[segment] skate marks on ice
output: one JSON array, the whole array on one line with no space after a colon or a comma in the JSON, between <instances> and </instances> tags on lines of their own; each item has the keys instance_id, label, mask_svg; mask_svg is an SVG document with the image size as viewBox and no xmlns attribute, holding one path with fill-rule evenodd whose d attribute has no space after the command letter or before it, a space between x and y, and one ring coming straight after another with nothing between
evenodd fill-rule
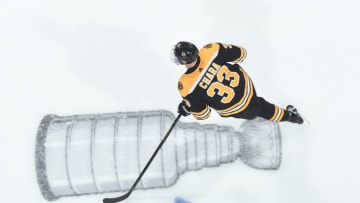
<instances>
[{"instance_id":1,"label":"skate marks on ice","mask_svg":"<svg viewBox=\"0 0 360 203\"><path fill-rule=\"evenodd\" d=\"M44 198L50 201L58 199L62 197L117 192L126 192L131 186L168 129L176 118L170 111L156 111L122 112L114 113L64 116L50 115L45 116L41 122L38 130L35 155L38 183ZM281 141L279 124L261 119L254 119L244 123L238 131L230 127L210 124L202 125L196 122L191 123L179 122L178 123L135 189L148 189L169 187L176 183L180 175L188 171L197 170L206 167L216 167L226 163L231 163L239 158L248 166L258 169L276 169L280 166L281 156Z\"/></svg>"}]
</instances>

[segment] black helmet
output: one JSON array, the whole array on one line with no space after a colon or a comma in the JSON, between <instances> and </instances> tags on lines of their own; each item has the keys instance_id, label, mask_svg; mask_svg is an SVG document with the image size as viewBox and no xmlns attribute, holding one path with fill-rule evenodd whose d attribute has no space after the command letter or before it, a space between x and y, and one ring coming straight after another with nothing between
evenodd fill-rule
<instances>
[{"instance_id":1,"label":"black helmet","mask_svg":"<svg viewBox=\"0 0 360 203\"><path fill-rule=\"evenodd\" d=\"M196 60L198 56L198 51L197 47L193 44L189 42L184 41L180 41L174 46L173 51L173 59L176 64L188 64ZM182 62L185 61L185 63Z\"/></svg>"}]
</instances>

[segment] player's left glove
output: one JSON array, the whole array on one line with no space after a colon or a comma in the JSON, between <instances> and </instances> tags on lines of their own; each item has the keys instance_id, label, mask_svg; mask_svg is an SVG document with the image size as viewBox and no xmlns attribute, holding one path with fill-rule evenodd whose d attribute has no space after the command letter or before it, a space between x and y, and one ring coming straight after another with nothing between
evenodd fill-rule
<instances>
[{"instance_id":1,"label":"player's left glove","mask_svg":"<svg viewBox=\"0 0 360 203\"><path fill-rule=\"evenodd\" d=\"M185 103L185 101L182 101L178 106L178 113L179 113L183 116L185 117L190 115L191 113L190 109Z\"/></svg>"}]
</instances>

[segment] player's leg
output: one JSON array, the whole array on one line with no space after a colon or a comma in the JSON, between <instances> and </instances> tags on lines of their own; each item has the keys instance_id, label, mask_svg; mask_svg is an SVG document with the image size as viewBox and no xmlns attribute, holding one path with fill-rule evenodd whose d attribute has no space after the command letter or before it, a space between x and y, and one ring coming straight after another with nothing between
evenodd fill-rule
<instances>
[{"instance_id":1,"label":"player's leg","mask_svg":"<svg viewBox=\"0 0 360 203\"><path fill-rule=\"evenodd\" d=\"M301 124L303 123L303 119L301 117L297 112L296 108L291 105L290 105L285 109L278 106L278 105L267 102L264 98L260 97L257 97L258 101L257 103L259 110L258 116L267 119L267 120L279 122L284 121L288 121L294 123Z\"/></svg>"}]
</instances>

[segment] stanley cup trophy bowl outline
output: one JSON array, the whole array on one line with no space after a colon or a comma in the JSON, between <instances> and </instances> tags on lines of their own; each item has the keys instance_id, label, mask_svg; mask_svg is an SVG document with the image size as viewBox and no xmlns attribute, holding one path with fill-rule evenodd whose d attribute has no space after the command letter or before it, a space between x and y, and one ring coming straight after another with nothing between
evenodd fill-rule
<instances>
[{"instance_id":1,"label":"stanley cup trophy bowl outline","mask_svg":"<svg viewBox=\"0 0 360 203\"><path fill-rule=\"evenodd\" d=\"M128 191L158 145L167 130L176 117L169 111L160 110L156 111L122 112L112 113L64 116L46 115L42 120L38 129L35 156L37 177L39 186L44 198L49 201L56 200L63 197ZM241 126L240 131L236 131L231 127L208 124L202 125L196 122L190 123L178 122L175 127L144 175L137 185L136 189L146 189L170 187L175 184L180 175L191 170L199 170L205 167L216 167L226 163L230 163L240 158L244 164L256 169L274 170L279 168L281 161L281 135L278 123L258 118L244 122Z\"/></svg>"}]
</instances>

